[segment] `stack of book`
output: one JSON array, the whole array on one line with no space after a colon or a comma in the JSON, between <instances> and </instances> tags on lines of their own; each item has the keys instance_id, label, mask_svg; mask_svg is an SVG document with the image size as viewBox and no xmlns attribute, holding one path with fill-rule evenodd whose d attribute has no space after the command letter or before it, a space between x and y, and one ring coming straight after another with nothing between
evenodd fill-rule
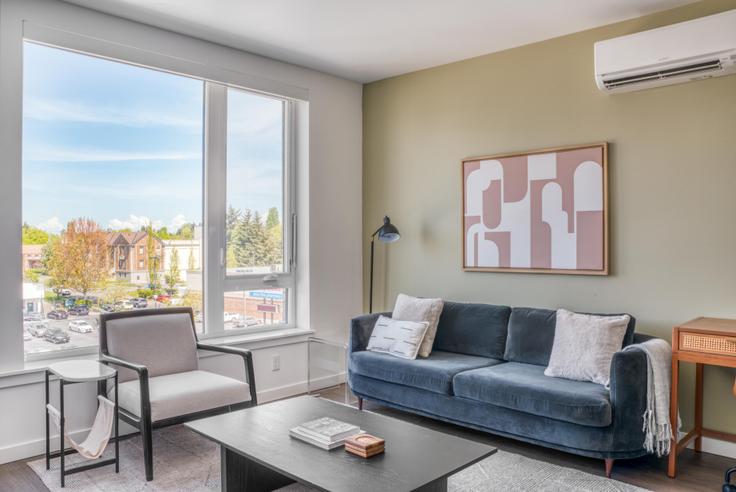
<instances>
[{"instance_id":1,"label":"stack of book","mask_svg":"<svg viewBox=\"0 0 736 492\"><path fill-rule=\"evenodd\" d=\"M351 453L364 458L368 458L384 452L385 448L385 440L368 434L360 434L351 437L345 440L345 450Z\"/></svg>"},{"instance_id":2,"label":"stack of book","mask_svg":"<svg viewBox=\"0 0 736 492\"><path fill-rule=\"evenodd\" d=\"M323 417L300 425L291 429L289 434L293 437L309 443L326 450L330 450L342 446L346 438L361 433L360 427L354 425L327 417Z\"/></svg>"}]
</instances>

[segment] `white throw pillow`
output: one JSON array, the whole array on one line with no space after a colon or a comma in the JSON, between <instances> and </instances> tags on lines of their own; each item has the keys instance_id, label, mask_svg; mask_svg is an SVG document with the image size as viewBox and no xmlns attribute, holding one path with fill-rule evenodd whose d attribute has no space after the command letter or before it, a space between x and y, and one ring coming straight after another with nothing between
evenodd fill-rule
<instances>
[{"instance_id":1,"label":"white throw pillow","mask_svg":"<svg viewBox=\"0 0 736 492\"><path fill-rule=\"evenodd\" d=\"M396 301L392 316L396 320L404 320L428 323L428 329L419 349L418 355L422 357L427 357L431 354L433 343L435 338L440 316L444 305L443 300L438 298L430 299L412 297L404 294L399 294Z\"/></svg>"},{"instance_id":2,"label":"white throw pillow","mask_svg":"<svg viewBox=\"0 0 736 492\"><path fill-rule=\"evenodd\" d=\"M407 359L415 359L419 350L419 348L427 330L428 322L417 322L401 320L397 320L381 315L376 322L368 343L367 350L372 351L385 353Z\"/></svg>"},{"instance_id":3,"label":"white throw pillow","mask_svg":"<svg viewBox=\"0 0 736 492\"><path fill-rule=\"evenodd\" d=\"M556 326L552 350L548 366L544 372L546 376L558 377L572 380L591 381L608 387L610 382L610 369L613 356L616 352L621 350L630 316L626 315L612 316L601 316L575 313L560 308L556 314Z\"/></svg>"}]
</instances>

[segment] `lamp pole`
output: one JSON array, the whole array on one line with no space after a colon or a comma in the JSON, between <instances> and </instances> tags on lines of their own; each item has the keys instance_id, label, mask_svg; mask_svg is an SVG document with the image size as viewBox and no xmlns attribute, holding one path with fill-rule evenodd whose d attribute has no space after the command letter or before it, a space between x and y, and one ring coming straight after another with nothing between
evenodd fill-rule
<instances>
[{"instance_id":1,"label":"lamp pole","mask_svg":"<svg viewBox=\"0 0 736 492\"><path fill-rule=\"evenodd\" d=\"M398 230L390 221L390 217L384 216L383 223L371 236L370 253L370 278L369 287L369 312L373 313L372 301L373 303L373 288L374 266L374 249L375 237L378 236L379 241L387 243L398 241L400 237L400 234Z\"/></svg>"}]
</instances>

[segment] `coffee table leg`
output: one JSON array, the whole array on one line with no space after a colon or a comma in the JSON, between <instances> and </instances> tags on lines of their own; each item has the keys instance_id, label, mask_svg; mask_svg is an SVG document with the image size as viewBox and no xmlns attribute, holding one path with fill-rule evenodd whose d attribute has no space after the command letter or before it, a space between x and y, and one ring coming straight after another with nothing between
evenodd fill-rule
<instances>
[{"instance_id":1,"label":"coffee table leg","mask_svg":"<svg viewBox=\"0 0 736 492\"><path fill-rule=\"evenodd\" d=\"M447 478L443 478L431 483L417 489L415 489L415 492L419 491L422 492L447 492Z\"/></svg>"},{"instance_id":2,"label":"coffee table leg","mask_svg":"<svg viewBox=\"0 0 736 492\"><path fill-rule=\"evenodd\" d=\"M221 491L226 492L264 492L274 490L295 482L293 480L246 458L222 446L221 447Z\"/></svg>"}]
</instances>

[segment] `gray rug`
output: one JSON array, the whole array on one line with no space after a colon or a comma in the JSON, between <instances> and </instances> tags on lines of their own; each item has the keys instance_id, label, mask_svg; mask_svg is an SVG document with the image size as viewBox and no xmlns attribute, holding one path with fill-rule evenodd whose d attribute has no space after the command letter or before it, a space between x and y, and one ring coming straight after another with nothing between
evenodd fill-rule
<instances>
[{"instance_id":1,"label":"gray rug","mask_svg":"<svg viewBox=\"0 0 736 492\"><path fill-rule=\"evenodd\" d=\"M146 483L143 470L143 454L139 436L120 442L120 473L115 475L113 466L99 468L66 477L66 488L62 489L59 484L58 459L53 460L50 472L45 469L45 459L27 463L51 491L88 492L199 492L220 490L220 459L217 445L180 425L154 431L154 481ZM624 483L572 469L550 464L499 450L495 455L449 478L449 490L461 492L492 491L581 491L632 492L645 490ZM284 488L292 492L310 490L297 485ZM66 462L72 464L80 461L79 455L69 455ZM112 456L110 445L103 458Z\"/></svg>"}]
</instances>

